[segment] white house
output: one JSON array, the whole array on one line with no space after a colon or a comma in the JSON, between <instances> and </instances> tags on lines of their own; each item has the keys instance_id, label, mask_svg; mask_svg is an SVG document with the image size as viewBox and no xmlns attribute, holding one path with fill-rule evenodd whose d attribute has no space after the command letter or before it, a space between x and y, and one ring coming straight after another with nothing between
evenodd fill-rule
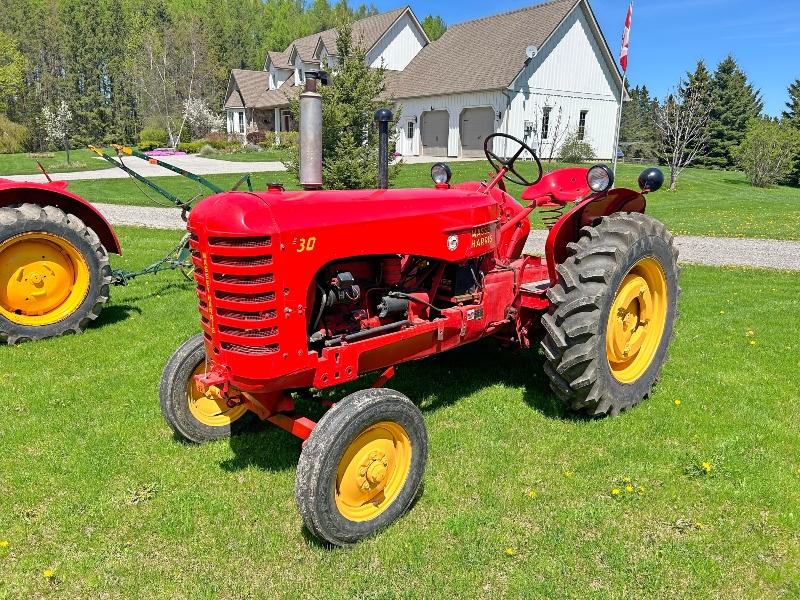
<instances>
[{"instance_id":1,"label":"white house","mask_svg":"<svg viewBox=\"0 0 800 600\"><path fill-rule=\"evenodd\" d=\"M568 135L575 134L592 146L598 159L611 159L614 149L615 120L622 83L616 63L587 0L556 0L451 26L439 40L430 42L409 7L357 21L353 27L354 34L368 50L367 60L372 67L383 64L387 71L387 93L402 109L396 132L396 150L406 156L457 157L483 157L483 140L491 133L504 132L523 139L543 157L554 156ZM264 71L232 71L225 107L229 133L255 129L279 131L295 127L287 110L289 98L300 91L306 69L335 69L336 32L331 30L296 40L282 53L269 53Z\"/></svg>"}]
</instances>

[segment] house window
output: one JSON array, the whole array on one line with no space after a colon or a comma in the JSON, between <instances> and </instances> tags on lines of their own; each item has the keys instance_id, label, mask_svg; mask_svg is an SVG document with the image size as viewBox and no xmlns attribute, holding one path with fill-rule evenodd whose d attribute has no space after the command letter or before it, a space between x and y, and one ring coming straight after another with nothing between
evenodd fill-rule
<instances>
[{"instance_id":1,"label":"house window","mask_svg":"<svg viewBox=\"0 0 800 600\"><path fill-rule=\"evenodd\" d=\"M578 127L577 136L579 140L584 140L585 136L586 120L588 112L587 110L580 111Z\"/></svg>"},{"instance_id":2,"label":"house window","mask_svg":"<svg viewBox=\"0 0 800 600\"><path fill-rule=\"evenodd\" d=\"M245 133L245 115L244 111L242 111L238 113L239 117L239 127L238 131L241 133Z\"/></svg>"},{"instance_id":3,"label":"house window","mask_svg":"<svg viewBox=\"0 0 800 600\"><path fill-rule=\"evenodd\" d=\"M541 139L548 139L549 131L550 114L551 114L552 107L544 107L543 110L541 132Z\"/></svg>"},{"instance_id":4,"label":"house window","mask_svg":"<svg viewBox=\"0 0 800 600\"><path fill-rule=\"evenodd\" d=\"M407 125L407 138L409 139L413 139L415 130L415 124L413 121L409 121Z\"/></svg>"},{"instance_id":5,"label":"house window","mask_svg":"<svg viewBox=\"0 0 800 600\"><path fill-rule=\"evenodd\" d=\"M228 112L228 132L233 134L234 130L233 112Z\"/></svg>"}]
</instances>

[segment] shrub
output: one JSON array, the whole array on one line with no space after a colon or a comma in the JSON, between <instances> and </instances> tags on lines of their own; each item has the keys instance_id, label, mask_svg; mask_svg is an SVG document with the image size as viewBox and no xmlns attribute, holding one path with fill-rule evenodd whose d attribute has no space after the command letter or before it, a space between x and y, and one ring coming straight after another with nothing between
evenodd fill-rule
<instances>
[{"instance_id":1,"label":"shrub","mask_svg":"<svg viewBox=\"0 0 800 600\"><path fill-rule=\"evenodd\" d=\"M152 127L147 127L139 132L139 147L141 151L146 144L149 150L160 147L167 147L167 132L163 129Z\"/></svg>"},{"instance_id":2,"label":"shrub","mask_svg":"<svg viewBox=\"0 0 800 600\"><path fill-rule=\"evenodd\" d=\"M265 132L261 131L255 131L247 133L246 138L247 142L251 144L259 144L265 141L266 136Z\"/></svg>"},{"instance_id":3,"label":"shrub","mask_svg":"<svg viewBox=\"0 0 800 600\"><path fill-rule=\"evenodd\" d=\"M296 147L299 143L299 132L293 131L287 131L283 132L280 132L279 136L280 138L280 143L276 145L281 148L291 148Z\"/></svg>"},{"instance_id":4,"label":"shrub","mask_svg":"<svg viewBox=\"0 0 800 600\"><path fill-rule=\"evenodd\" d=\"M197 140L190 142L183 142L178 145L178 150L191 154L198 153L204 145L207 145L205 140Z\"/></svg>"},{"instance_id":5,"label":"shrub","mask_svg":"<svg viewBox=\"0 0 800 600\"><path fill-rule=\"evenodd\" d=\"M0 115L0 153L11 153L22 152L24 143L27 136L27 129L22 125L10 121L7 117Z\"/></svg>"},{"instance_id":6,"label":"shrub","mask_svg":"<svg viewBox=\"0 0 800 600\"><path fill-rule=\"evenodd\" d=\"M566 163L575 164L582 163L595 158L595 152L592 146L584 140L579 140L576 131L569 135L560 149L559 154L559 161Z\"/></svg>"},{"instance_id":7,"label":"shrub","mask_svg":"<svg viewBox=\"0 0 800 600\"><path fill-rule=\"evenodd\" d=\"M198 153L198 155L203 157L214 156L218 155L218 150L212 146L208 144L203 144Z\"/></svg>"},{"instance_id":8,"label":"shrub","mask_svg":"<svg viewBox=\"0 0 800 600\"><path fill-rule=\"evenodd\" d=\"M792 127L786 122L777 122L769 119L757 118L750 120L745 137L741 144L733 149L733 155L753 186L765 187L786 181L793 171L800 152L800 131Z\"/></svg>"},{"instance_id":9,"label":"shrub","mask_svg":"<svg viewBox=\"0 0 800 600\"><path fill-rule=\"evenodd\" d=\"M205 136L205 139L210 142L228 142L228 134L223 132L211 132Z\"/></svg>"},{"instance_id":10,"label":"shrub","mask_svg":"<svg viewBox=\"0 0 800 600\"><path fill-rule=\"evenodd\" d=\"M264 140L258 143L260 147L266 150L269 150L275 147L275 134L272 132L268 132L265 136Z\"/></svg>"}]
</instances>

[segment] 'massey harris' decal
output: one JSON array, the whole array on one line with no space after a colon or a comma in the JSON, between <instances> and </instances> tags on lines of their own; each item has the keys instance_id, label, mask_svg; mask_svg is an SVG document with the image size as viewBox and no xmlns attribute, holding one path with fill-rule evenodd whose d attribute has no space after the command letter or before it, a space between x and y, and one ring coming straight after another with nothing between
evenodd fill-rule
<instances>
[{"instance_id":1,"label":"'massey harris' decal","mask_svg":"<svg viewBox=\"0 0 800 600\"><path fill-rule=\"evenodd\" d=\"M493 231L491 225L486 225L480 227L474 228L471 233L471 248L480 248L491 245L493 238Z\"/></svg>"}]
</instances>

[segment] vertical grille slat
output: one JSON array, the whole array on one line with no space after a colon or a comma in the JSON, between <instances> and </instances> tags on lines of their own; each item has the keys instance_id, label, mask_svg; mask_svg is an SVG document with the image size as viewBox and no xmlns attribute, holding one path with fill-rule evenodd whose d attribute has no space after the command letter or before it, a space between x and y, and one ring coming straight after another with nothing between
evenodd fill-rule
<instances>
[{"instance_id":1,"label":"vertical grille slat","mask_svg":"<svg viewBox=\"0 0 800 600\"><path fill-rule=\"evenodd\" d=\"M279 332L276 320L278 309L270 304L276 303L275 275L273 271L272 236L231 237L215 235L208 238L208 253L205 257L197 248L201 248L204 236L201 232L191 231L190 235L194 246L191 252L194 265L201 311L201 323L207 337L218 336L217 342L222 350L253 356L276 354L280 349L275 339ZM212 289L206 290L206 281Z\"/></svg>"}]
</instances>

